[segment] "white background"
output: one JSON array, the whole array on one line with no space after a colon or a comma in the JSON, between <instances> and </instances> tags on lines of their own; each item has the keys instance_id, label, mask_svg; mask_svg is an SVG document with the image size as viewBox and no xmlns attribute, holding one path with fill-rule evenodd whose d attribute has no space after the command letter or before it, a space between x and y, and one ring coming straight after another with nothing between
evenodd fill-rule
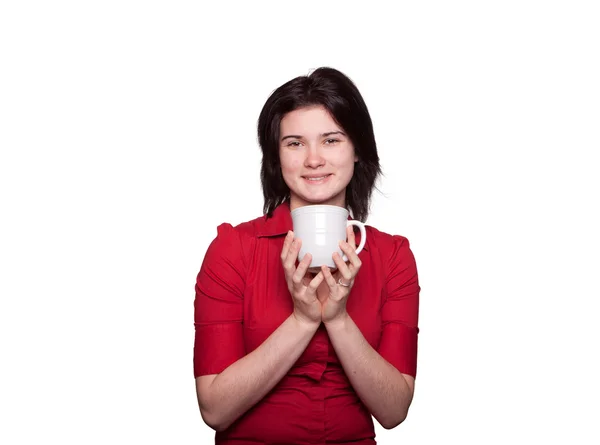
<instances>
[{"instance_id":1,"label":"white background","mask_svg":"<svg viewBox=\"0 0 600 445\"><path fill-rule=\"evenodd\" d=\"M262 208L255 124L264 101L275 87L324 64L340 69L356 82L371 111L384 173L368 222L379 229L408 236L417 259L422 289L418 377L415 398L407 420L393 431L377 428L379 444L460 444L598 443L598 348L599 248L599 172L600 124L600 16L592 1L507 1L403 2L392 8L376 2L225 2L206 6L197 1L5 2L0 7L0 263L1 290L0 442L4 444L211 444L213 434L198 415L192 370L194 281L206 249L221 222L237 223L259 216Z\"/></svg>"}]
</instances>

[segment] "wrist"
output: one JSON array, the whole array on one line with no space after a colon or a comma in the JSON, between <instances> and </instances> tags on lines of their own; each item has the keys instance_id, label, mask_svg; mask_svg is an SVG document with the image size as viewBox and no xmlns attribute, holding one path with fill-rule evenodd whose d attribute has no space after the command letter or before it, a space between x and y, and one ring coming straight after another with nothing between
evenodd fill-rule
<instances>
[{"instance_id":1,"label":"wrist","mask_svg":"<svg viewBox=\"0 0 600 445\"><path fill-rule=\"evenodd\" d=\"M320 321L312 321L305 318L297 315L294 311L291 316L291 317L295 325L300 329L310 332L316 332L320 324Z\"/></svg>"},{"instance_id":2,"label":"wrist","mask_svg":"<svg viewBox=\"0 0 600 445\"><path fill-rule=\"evenodd\" d=\"M347 326L350 320L350 316L347 312L343 312L343 313L328 321L324 321L325 326L328 330L344 330Z\"/></svg>"}]
</instances>

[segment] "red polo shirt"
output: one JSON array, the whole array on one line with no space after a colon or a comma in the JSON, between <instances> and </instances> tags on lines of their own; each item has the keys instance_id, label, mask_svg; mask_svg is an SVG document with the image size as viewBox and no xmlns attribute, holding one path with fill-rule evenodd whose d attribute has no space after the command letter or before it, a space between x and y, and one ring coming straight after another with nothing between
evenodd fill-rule
<instances>
[{"instance_id":1,"label":"red polo shirt","mask_svg":"<svg viewBox=\"0 0 600 445\"><path fill-rule=\"evenodd\" d=\"M256 348L293 312L293 303L287 287L280 256L285 236L292 226L289 204L285 203L276 208L271 218L261 217L234 227L226 222L218 226L218 233L206 252L196 283L195 315L194 376L217 374ZM216 433L216 445L313 444L331 443L359 445L376 444L372 417L353 389L335 353L325 328L321 325L304 352L287 374L264 398L224 431ZM419 286L415 261L406 238L387 234L367 225L367 243L359 255L362 265L348 299L347 311L371 346L385 359L403 373L416 376Z\"/></svg>"}]
</instances>

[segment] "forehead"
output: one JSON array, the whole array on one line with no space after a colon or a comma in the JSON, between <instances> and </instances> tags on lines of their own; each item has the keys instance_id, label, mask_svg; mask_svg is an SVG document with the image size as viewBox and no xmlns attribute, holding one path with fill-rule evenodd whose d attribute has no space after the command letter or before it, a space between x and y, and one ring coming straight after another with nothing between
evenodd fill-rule
<instances>
[{"instance_id":1,"label":"forehead","mask_svg":"<svg viewBox=\"0 0 600 445\"><path fill-rule=\"evenodd\" d=\"M286 133L307 136L319 134L330 131L341 130L328 111L323 106L312 106L294 110L288 113L282 118L280 126L281 132L284 137Z\"/></svg>"}]
</instances>

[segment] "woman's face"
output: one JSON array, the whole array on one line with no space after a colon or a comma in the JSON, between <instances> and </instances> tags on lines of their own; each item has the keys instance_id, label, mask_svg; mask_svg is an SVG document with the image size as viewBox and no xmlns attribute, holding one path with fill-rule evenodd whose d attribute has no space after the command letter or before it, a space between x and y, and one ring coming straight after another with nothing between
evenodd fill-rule
<instances>
[{"instance_id":1,"label":"woman's face","mask_svg":"<svg viewBox=\"0 0 600 445\"><path fill-rule=\"evenodd\" d=\"M327 110L322 105L294 110L283 117L280 127L279 154L283 178L290 190L290 209L310 204L327 204L345 207L345 192L354 172L354 164L357 160L352 143L341 127L334 121Z\"/></svg>"}]
</instances>

